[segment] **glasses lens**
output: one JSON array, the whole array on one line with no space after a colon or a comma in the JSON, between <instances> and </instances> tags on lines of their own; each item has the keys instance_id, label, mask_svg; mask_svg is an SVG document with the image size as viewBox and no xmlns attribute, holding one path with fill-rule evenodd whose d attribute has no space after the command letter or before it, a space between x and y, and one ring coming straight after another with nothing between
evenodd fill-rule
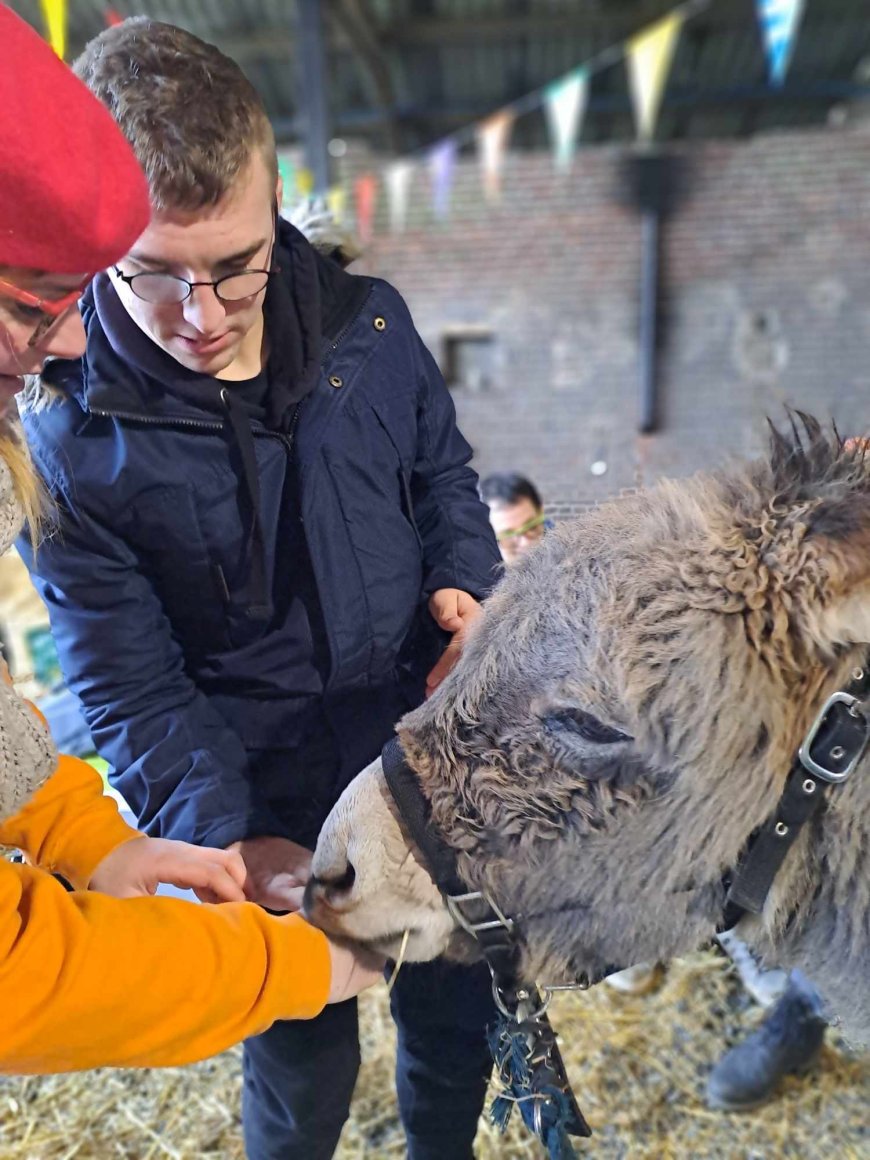
<instances>
[{"instance_id":1,"label":"glasses lens","mask_svg":"<svg viewBox=\"0 0 870 1160\"><path fill-rule=\"evenodd\" d=\"M130 279L129 284L133 293L142 300L154 304L176 304L185 300L190 295L190 286L187 281L168 274L151 274L145 273L135 275Z\"/></svg>"},{"instance_id":2,"label":"glasses lens","mask_svg":"<svg viewBox=\"0 0 870 1160\"><path fill-rule=\"evenodd\" d=\"M236 301L251 297L261 292L269 282L269 273L265 271L250 271L224 277L215 283L215 291L220 299L226 301Z\"/></svg>"}]
</instances>

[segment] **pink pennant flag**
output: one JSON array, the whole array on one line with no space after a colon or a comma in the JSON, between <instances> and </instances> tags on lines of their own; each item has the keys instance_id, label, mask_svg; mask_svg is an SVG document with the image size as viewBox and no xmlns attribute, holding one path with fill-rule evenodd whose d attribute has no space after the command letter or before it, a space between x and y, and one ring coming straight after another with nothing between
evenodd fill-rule
<instances>
[{"instance_id":1,"label":"pink pennant flag","mask_svg":"<svg viewBox=\"0 0 870 1160\"><path fill-rule=\"evenodd\" d=\"M479 125L476 130L484 191L488 201L499 201L501 194L501 178L505 154L515 118L514 112L508 108L497 112Z\"/></svg>"},{"instance_id":2,"label":"pink pennant flag","mask_svg":"<svg viewBox=\"0 0 870 1160\"><path fill-rule=\"evenodd\" d=\"M378 186L377 178L372 173L364 173L357 177L354 188L357 220L357 229L361 243L365 246L370 242L373 235L373 226Z\"/></svg>"}]
</instances>

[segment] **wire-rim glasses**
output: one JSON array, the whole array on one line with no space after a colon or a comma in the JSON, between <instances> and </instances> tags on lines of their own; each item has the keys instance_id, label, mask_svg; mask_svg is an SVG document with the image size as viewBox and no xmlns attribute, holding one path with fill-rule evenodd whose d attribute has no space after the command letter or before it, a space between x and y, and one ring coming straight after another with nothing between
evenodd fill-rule
<instances>
[{"instance_id":1,"label":"wire-rim glasses","mask_svg":"<svg viewBox=\"0 0 870 1160\"><path fill-rule=\"evenodd\" d=\"M226 275L216 280L202 281L191 281L172 274L144 272L131 275L123 274L118 266L113 266L114 274L129 287L133 294L141 300L157 305L181 304L190 297L195 287L210 286L219 300L225 302L239 301L255 296L265 289L271 277L281 271L276 265L269 269L248 269Z\"/></svg>"}]
</instances>

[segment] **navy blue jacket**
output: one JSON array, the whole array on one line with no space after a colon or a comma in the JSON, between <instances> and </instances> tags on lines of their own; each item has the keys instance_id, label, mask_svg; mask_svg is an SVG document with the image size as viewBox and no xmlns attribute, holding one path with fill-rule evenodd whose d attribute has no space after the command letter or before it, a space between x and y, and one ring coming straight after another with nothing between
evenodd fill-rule
<instances>
[{"instance_id":1,"label":"navy blue jacket","mask_svg":"<svg viewBox=\"0 0 870 1160\"><path fill-rule=\"evenodd\" d=\"M397 291L380 280L349 276L318 257L323 340L312 379L288 434L252 421L267 609L250 607L251 530L239 501L239 469L223 417L168 382L156 390L152 362L117 361L91 291L82 306L89 346L85 361L50 363L50 380L66 398L24 417L27 440L58 507L59 529L33 554L21 545L50 616L66 680L81 700L96 746L112 767L112 780L149 832L221 847L246 836L295 833L284 806L313 791L308 771L293 768L293 751L311 728L327 722L339 747L342 773L318 791L327 809L345 782L377 754L398 716L421 698L425 675L444 645L425 606L431 592L450 586L483 598L497 575L499 556L448 392ZM312 700L287 684L297 646L280 615L283 588L290 584L293 562L286 559L286 505L298 503L326 652L322 691ZM102 275L95 296L109 302L115 291Z\"/></svg>"}]
</instances>

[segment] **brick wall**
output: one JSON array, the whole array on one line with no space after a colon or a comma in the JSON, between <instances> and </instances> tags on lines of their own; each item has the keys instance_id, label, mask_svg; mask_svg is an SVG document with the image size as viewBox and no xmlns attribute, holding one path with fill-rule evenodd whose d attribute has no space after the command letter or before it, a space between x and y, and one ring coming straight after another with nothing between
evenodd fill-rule
<instances>
[{"instance_id":1,"label":"brick wall","mask_svg":"<svg viewBox=\"0 0 870 1160\"><path fill-rule=\"evenodd\" d=\"M567 178L554 175L548 155L516 154L507 159L502 204L492 208L482 201L475 159L461 160L449 223L432 221L425 170L415 173L407 229L390 235L380 208L374 241L360 267L387 278L406 295L424 339L441 359L445 331L478 327L492 334L490 382L453 391L462 427L475 449L479 472L515 468L530 475L560 514L664 474L683 474L760 446L766 415L779 416L786 401L823 416L833 415L845 430L870 429L870 123L839 128L770 134L749 140L698 143L683 150L682 194L662 231L659 369L660 427L653 435L638 435L638 289L640 250L639 214L627 198L623 147L585 147Z\"/></svg>"}]
</instances>

